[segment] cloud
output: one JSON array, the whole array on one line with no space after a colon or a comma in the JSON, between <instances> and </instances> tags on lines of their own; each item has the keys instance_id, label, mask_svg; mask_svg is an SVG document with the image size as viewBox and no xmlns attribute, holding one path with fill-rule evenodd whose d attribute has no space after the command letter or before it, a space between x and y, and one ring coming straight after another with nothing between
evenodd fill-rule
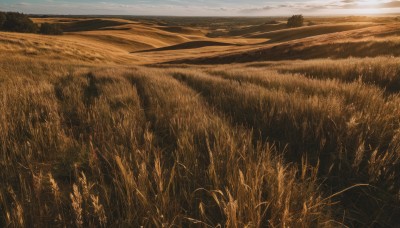
<instances>
[{"instance_id":1,"label":"cloud","mask_svg":"<svg viewBox=\"0 0 400 228\"><path fill-rule=\"evenodd\" d=\"M400 1L394 1L379 3L379 1L376 1L378 2L372 4L369 2L362 2L354 0L342 0L343 4L339 6L338 7L338 8L343 9L373 9L392 8L400 8Z\"/></svg>"},{"instance_id":2,"label":"cloud","mask_svg":"<svg viewBox=\"0 0 400 228\"><path fill-rule=\"evenodd\" d=\"M393 1L385 3L378 5L382 8L400 8L400 1Z\"/></svg>"},{"instance_id":3,"label":"cloud","mask_svg":"<svg viewBox=\"0 0 400 228\"><path fill-rule=\"evenodd\" d=\"M20 3L8 4L0 3L0 7L5 11L16 11L33 14L49 14L72 15L161 15L184 16L192 16L196 15L205 16L209 15L222 16L229 16L237 9L230 7L222 7L217 5L215 6L183 4L187 1L181 0L172 0L164 1L164 3L155 4L151 1L142 1L135 3L137 4L114 2L107 2L89 3L82 0L82 2L73 4L69 3L53 1L50 0L45 3Z\"/></svg>"},{"instance_id":4,"label":"cloud","mask_svg":"<svg viewBox=\"0 0 400 228\"><path fill-rule=\"evenodd\" d=\"M292 3L288 2L283 4L282 3L278 4L272 4L267 6L255 8L248 8L242 9L238 12L245 13L250 13L265 12L282 11L280 12L287 11L298 11L309 12L317 10L326 9L336 8L340 6L337 2L325 2L321 3L320 1L311 1L307 2L299 3L300 2ZM344 0L347 1L353 1L351 0Z\"/></svg>"},{"instance_id":5,"label":"cloud","mask_svg":"<svg viewBox=\"0 0 400 228\"><path fill-rule=\"evenodd\" d=\"M21 6L26 7L24 6L29 6L32 4L24 2L20 2L13 5L17 6Z\"/></svg>"},{"instance_id":6,"label":"cloud","mask_svg":"<svg viewBox=\"0 0 400 228\"><path fill-rule=\"evenodd\" d=\"M262 12L268 11L274 9L281 7L279 6L276 7L272 6L263 6L265 7L253 8L248 8L239 10L239 12L244 13Z\"/></svg>"},{"instance_id":7,"label":"cloud","mask_svg":"<svg viewBox=\"0 0 400 228\"><path fill-rule=\"evenodd\" d=\"M353 3L356 1L354 0L343 0L340 2L345 3Z\"/></svg>"},{"instance_id":8,"label":"cloud","mask_svg":"<svg viewBox=\"0 0 400 228\"><path fill-rule=\"evenodd\" d=\"M295 14L314 15L345 14L346 15L369 14L374 13L378 14L391 13L400 13L400 0L377 0L373 1L369 0L329 0L325 1L309 0L307 1L291 1L271 2L263 6L253 7L243 7L237 10L238 14L245 15L262 16L266 15L271 16L279 16Z\"/></svg>"},{"instance_id":9,"label":"cloud","mask_svg":"<svg viewBox=\"0 0 400 228\"><path fill-rule=\"evenodd\" d=\"M396 0L388 1L376 0L373 4L371 1L363 0L341 0L341 3L343 3L337 6L340 8L348 9L361 8L400 8L400 0Z\"/></svg>"},{"instance_id":10,"label":"cloud","mask_svg":"<svg viewBox=\"0 0 400 228\"><path fill-rule=\"evenodd\" d=\"M274 16L287 15L299 13L309 15L348 14L359 14L371 9L383 9L379 12L400 12L400 0L377 0L373 2L370 0L307 0L302 1L286 0L263 0L261 4L259 0L250 0L246 1L234 0L225 1L221 0L200 0L196 1L188 0L138 0L133 2L133 0L105 0L94 2L94 0L71 0L75 3L65 0L20 0L25 2L18 3L19 0L14 1L4 0L9 3L0 2L0 7L5 11L17 11L36 14L81 14L144 15L162 15L185 16L233 16L237 15L268 16Z\"/></svg>"}]
</instances>

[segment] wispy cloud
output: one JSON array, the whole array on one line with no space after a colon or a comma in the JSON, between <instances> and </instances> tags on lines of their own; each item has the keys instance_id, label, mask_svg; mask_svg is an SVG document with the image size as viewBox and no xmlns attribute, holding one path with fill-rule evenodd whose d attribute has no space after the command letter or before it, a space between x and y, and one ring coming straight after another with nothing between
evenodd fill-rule
<instances>
[{"instance_id":1,"label":"wispy cloud","mask_svg":"<svg viewBox=\"0 0 400 228\"><path fill-rule=\"evenodd\" d=\"M395 9L400 13L400 0L388 1L377 0L373 2L364 0L341 0L337 1L327 1L329 2L318 1L289 2L277 4L271 3L265 6L262 6L250 8L245 8L238 11L241 13L268 13L276 11L284 12L285 11L291 11L306 12L310 13L314 12L330 10L332 12L349 9L356 9L360 10L371 9Z\"/></svg>"},{"instance_id":2,"label":"wispy cloud","mask_svg":"<svg viewBox=\"0 0 400 228\"><path fill-rule=\"evenodd\" d=\"M91 0L27 0L23 1L13 0L0 0L0 9L10 11L19 11L27 13L48 14L97 14L142 15L158 15L191 16L196 15L203 16L207 15L218 16L246 15L249 16L265 16L288 15L293 13L297 13L323 15L327 13L338 13L347 12L350 14L356 13L368 9L382 9L381 12L400 12L400 0L378 0L374 1L362 0L330 0L326 1L306 0L302 1L298 0L286 0L281 1L275 0L265 0L261 2L258 0L249 0L245 2L238 0L225 1L223 0L201 0L197 1L187 0L106 0L102 2Z\"/></svg>"}]
</instances>

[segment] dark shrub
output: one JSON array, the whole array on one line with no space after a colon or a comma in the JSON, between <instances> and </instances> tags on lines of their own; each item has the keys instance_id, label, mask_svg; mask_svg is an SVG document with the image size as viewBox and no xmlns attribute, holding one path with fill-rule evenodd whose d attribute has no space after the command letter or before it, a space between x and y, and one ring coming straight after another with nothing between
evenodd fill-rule
<instances>
[{"instance_id":1,"label":"dark shrub","mask_svg":"<svg viewBox=\"0 0 400 228\"><path fill-rule=\"evenodd\" d=\"M63 32L60 26L58 24L42 23L39 32L40 34L51 35L62 35L63 33Z\"/></svg>"},{"instance_id":2,"label":"dark shrub","mask_svg":"<svg viewBox=\"0 0 400 228\"><path fill-rule=\"evenodd\" d=\"M2 30L4 22L6 21L6 14L2 12L0 12L0 30Z\"/></svg>"},{"instance_id":3,"label":"dark shrub","mask_svg":"<svg viewBox=\"0 0 400 228\"><path fill-rule=\"evenodd\" d=\"M303 26L304 22L304 17L301 15L294 15L288 19L287 25L290 27L299 27Z\"/></svg>"},{"instance_id":4,"label":"dark shrub","mask_svg":"<svg viewBox=\"0 0 400 228\"><path fill-rule=\"evenodd\" d=\"M7 31L18 32L29 33L33 33L37 32L38 28L36 24L27 16L21 13L12 12L8 12L7 14L6 12L6 19L3 25L3 30Z\"/></svg>"}]
</instances>

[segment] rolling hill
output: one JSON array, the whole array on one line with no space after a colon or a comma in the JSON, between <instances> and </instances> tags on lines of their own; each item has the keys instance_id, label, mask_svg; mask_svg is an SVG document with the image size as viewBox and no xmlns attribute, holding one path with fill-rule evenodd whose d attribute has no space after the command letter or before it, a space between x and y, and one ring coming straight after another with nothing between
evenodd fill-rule
<instances>
[{"instance_id":1,"label":"rolling hill","mask_svg":"<svg viewBox=\"0 0 400 228\"><path fill-rule=\"evenodd\" d=\"M326 17L306 18L306 26L288 29L284 18L219 18L61 16L31 18L37 23L59 23L64 29L64 35L57 36L4 32L0 32L0 200L0 227L312 227L397 227L400 222L400 51L400 20L394 17Z\"/></svg>"}]
</instances>

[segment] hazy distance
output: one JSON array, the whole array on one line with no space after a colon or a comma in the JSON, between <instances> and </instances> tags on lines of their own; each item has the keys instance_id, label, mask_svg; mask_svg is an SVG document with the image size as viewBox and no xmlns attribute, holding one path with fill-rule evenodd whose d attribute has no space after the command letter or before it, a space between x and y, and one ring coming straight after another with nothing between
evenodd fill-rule
<instances>
[{"instance_id":1,"label":"hazy distance","mask_svg":"<svg viewBox=\"0 0 400 228\"><path fill-rule=\"evenodd\" d=\"M396 0L333 0L323 1L297 0L287 1L268 0L260 1L252 0L248 1L232 0L227 1L221 0L199 0L195 1L191 0L117 0L113 1L109 0L102 1L86 0L0 0L0 11L15 11L34 14L43 14L102 15L155 15L178 16L284 16L294 14L299 14L320 16L329 15L362 15L377 14L400 13L400 1Z\"/></svg>"}]
</instances>

